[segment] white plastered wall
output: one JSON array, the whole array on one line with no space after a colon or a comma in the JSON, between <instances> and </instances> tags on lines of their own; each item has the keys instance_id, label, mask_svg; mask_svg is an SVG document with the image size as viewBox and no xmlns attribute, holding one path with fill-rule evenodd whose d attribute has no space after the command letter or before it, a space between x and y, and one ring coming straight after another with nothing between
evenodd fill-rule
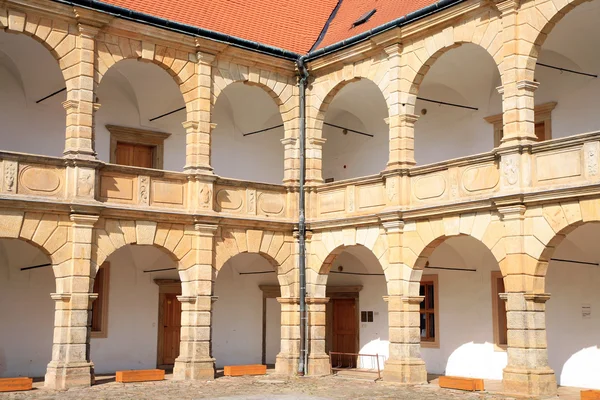
<instances>
[{"instance_id":1,"label":"white plastered wall","mask_svg":"<svg viewBox=\"0 0 600 400\"><path fill-rule=\"evenodd\" d=\"M41 377L45 375L47 365L51 359L54 322L54 302L49 295L55 291L55 282L53 270L51 266L24 271L21 268L49 263L50 259L39 250L24 241L13 239L0 239L0 317L2 321L0 325L0 378L22 376Z\"/></svg>"},{"instance_id":2,"label":"white plastered wall","mask_svg":"<svg viewBox=\"0 0 600 400\"><path fill-rule=\"evenodd\" d=\"M213 305L213 314L212 349L217 368L229 365L262 364L262 336L263 294L258 285L278 285L276 273L239 275L246 272L273 271L271 264L261 256L257 254L248 253L235 256L225 263L219 272L215 285L214 294L219 298ZM266 364L275 364L274 356L279 353L280 343L280 319L281 309L279 305L268 301L266 321L267 327Z\"/></svg>"},{"instance_id":3,"label":"white plastered wall","mask_svg":"<svg viewBox=\"0 0 600 400\"><path fill-rule=\"evenodd\" d=\"M505 351L495 349L493 335L491 271L499 271L498 265L489 250L474 239L466 237L455 237L447 240L438 246L429 259L429 265L433 267L458 268L477 271L457 271L426 268L422 275L437 275L439 299L437 310L439 314L439 348L421 347L421 353L429 373L457 376L490 379L502 379L502 371L507 362L507 356Z\"/></svg>"},{"instance_id":4,"label":"white plastered wall","mask_svg":"<svg viewBox=\"0 0 600 400\"><path fill-rule=\"evenodd\" d=\"M91 338L91 357L95 367L95 372L100 374L129 369L156 369L157 359L159 289L153 279L179 279L177 270L154 273L146 273L142 271L175 267L175 262L164 252L151 246L128 245L114 252L107 260L110 264L110 275L108 301L108 317L107 338Z\"/></svg>"},{"instance_id":5,"label":"white plastered wall","mask_svg":"<svg viewBox=\"0 0 600 400\"><path fill-rule=\"evenodd\" d=\"M550 366L555 372L558 383L563 386L571 386L595 389L600 389L600 295L598 289L600 285L600 266L558 261L550 261L546 279L546 291L552 295L546 304L546 321L548 345L548 355ZM600 231L600 225L590 224L578 228L567 236L557 248L552 257L565 260L571 260L596 263L600 262L600 252L597 242ZM583 312L588 305L592 315L584 316Z\"/></svg>"}]
</instances>

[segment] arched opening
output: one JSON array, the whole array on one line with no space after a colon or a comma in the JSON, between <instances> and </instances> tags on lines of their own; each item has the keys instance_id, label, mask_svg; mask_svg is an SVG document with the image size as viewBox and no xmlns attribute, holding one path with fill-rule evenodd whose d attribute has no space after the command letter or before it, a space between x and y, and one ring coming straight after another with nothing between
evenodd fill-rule
<instances>
[{"instance_id":1,"label":"arched opening","mask_svg":"<svg viewBox=\"0 0 600 400\"><path fill-rule=\"evenodd\" d=\"M426 71L423 80L419 85L414 112L418 117L415 127L415 158L417 166L485 152L489 151L498 146L502 134L496 130L502 128L502 97L496 88L501 85L500 76L495 61L486 50L476 44L466 43L455 48L451 48L436 59L430 67L423 67Z\"/></svg>"},{"instance_id":2,"label":"arched opening","mask_svg":"<svg viewBox=\"0 0 600 400\"><path fill-rule=\"evenodd\" d=\"M281 141L284 137L284 131L283 122L279 108L271 96L263 88L256 86L239 82L235 82L227 86L220 94L214 106L212 118L216 125L211 134L211 164L216 174L223 177L269 183L280 184L284 176L284 149Z\"/></svg>"},{"instance_id":3,"label":"arched opening","mask_svg":"<svg viewBox=\"0 0 600 400\"><path fill-rule=\"evenodd\" d=\"M51 359L54 330L54 313L55 303L51 298L50 294L55 292L55 280L50 258L38 248L22 240L16 239L0 239L0 317L3 321L0 325L0 377L43 377L46 372L46 367Z\"/></svg>"},{"instance_id":4,"label":"arched opening","mask_svg":"<svg viewBox=\"0 0 600 400\"><path fill-rule=\"evenodd\" d=\"M600 389L600 382L597 377L600 370L600 317L597 310L600 310L600 297L598 290L600 283L600 250L597 242L600 232L600 223L587 223L578 227L566 235L551 254L546 277L546 292L551 295L546 305L546 324L548 347L548 359L550 366L555 372L558 385L595 389Z\"/></svg>"},{"instance_id":5,"label":"arched opening","mask_svg":"<svg viewBox=\"0 0 600 400\"><path fill-rule=\"evenodd\" d=\"M171 256L157 247L141 245L126 245L113 252L100 267L94 283L94 291L99 294L92 306L91 356L96 374L112 373L118 370L168 368L173 365L179 351L181 306L176 296L181 294L181 285L177 269L177 264Z\"/></svg>"},{"instance_id":6,"label":"arched opening","mask_svg":"<svg viewBox=\"0 0 600 400\"><path fill-rule=\"evenodd\" d=\"M421 354L426 364L428 373L433 374L501 380L503 370L507 363L506 345L507 341L505 302L498 298L498 294L505 292L503 282L498 263L489 249L481 242L470 236L454 236L446 239L435 247L428 257L420 284L420 294L424 299L420 306Z\"/></svg>"},{"instance_id":7,"label":"arched opening","mask_svg":"<svg viewBox=\"0 0 600 400\"><path fill-rule=\"evenodd\" d=\"M186 160L186 135L182 124L186 119L185 103L176 81L165 70L154 64L140 62L130 59L124 59L111 66L103 77L97 89L97 102L101 105L95 116L96 149L99 160L123 165L179 171L183 170Z\"/></svg>"},{"instance_id":8,"label":"arched opening","mask_svg":"<svg viewBox=\"0 0 600 400\"><path fill-rule=\"evenodd\" d=\"M62 104L66 99L66 91L55 93L66 87L65 82L57 61L45 47L34 39L22 34L14 34L0 30L0 118L2 122L0 130L0 150L62 157L65 141L66 114Z\"/></svg>"},{"instance_id":9,"label":"arched opening","mask_svg":"<svg viewBox=\"0 0 600 400\"><path fill-rule=\"evenodd\" d=\"M385 169L389 156L389 130L386 121L388 114L388 108L385 99L378 86L370 80L361 79L346 84L335 95L326 110L322 130L323 137L327 141L323 144L322 167L323 179L328 182L354 178L376 174Z\"/></svg>"},{"instance_id":10,"label":"arched opening","mask_svg":"<svg viewBox=\"0 0 600 400\"><path fill-rule=\"evenodd\" d=\"M597 112L600 105L600 78L583 74L600 75L600 54L596 51L590 50L597 48L597 39L600 35L600 27L597 22L600 17L600 1L594 0L577 6L566 14L551 30L541 47L535 68L535 79L540 85L534 94L536 110L536 131L545 130L545 140L600 130L600 117ZM547 110L542 118L542 109Z\"/></svg>"},{"instance_id":11,"label":"arched opening","mask_svg":"<svg viewBox=\"0 0 600 400\"><path fill-rule=\"evenodd\" d=\"M271 367L275 364L275 358L280 351L281 333L281 307L276 298L281 296L277 274L273 265L262 255L255 253L241 253L229 259L218 272L214 290L217 301L213 304L212 347L212 354L216 361L216 368L220 369L227 365L265 364Z\"/></svg>"},{"instance_id":12,"label":"arched opening","mask_svg":"<svg viewBox=\"0 0 600 400\"><path fill-rule=\"evenodd\" d=\"M388 309L385 299L387 295L387 284L381 264L371 250L362 245L346 246L330 264L330 269L321 273L328 273L327 279L326 296L330 299L326 306L325 348L327 353L331 353L332 365L343 367L352 367L371 370L382 369L389 355L389 336ZM334 353L359 354L359 356L338 355Z\"/></svg>"}]
</instances>

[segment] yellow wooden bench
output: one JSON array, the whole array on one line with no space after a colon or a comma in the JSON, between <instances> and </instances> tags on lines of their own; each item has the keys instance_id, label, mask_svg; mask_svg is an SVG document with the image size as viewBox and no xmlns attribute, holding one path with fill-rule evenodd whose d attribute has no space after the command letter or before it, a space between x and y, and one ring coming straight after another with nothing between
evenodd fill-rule
<instances>
[{"instance_id":1,"label":"yellow wooden bench","mask_svg":"<svg viewBox=\"0 0 600 400\"><path fill-rule=\"evenodd\" d=\"M474 378L470 378L447 376L441 376L439 379L439 387L444 388L461 390L470 391L484 391L484 383L482 379Z\"/></svg>"},{"instance_id":2,"label":"yellow wooden bench","mask_svg":"<svg viewBox=\"0 0 600 400\"><path fill-rule=\"evenodd\" d=\"M33 379L26 377L21 377L17 378L0 378L0 392L24 391L32 389L32 385Z\"/></svg>"},{"instance_id":3,"label":"yellow wooden bench","mask_svg":"<svg viewBox=\"0 0 600 400\"><path fill-rule=\"evenodd\" d=\"M255 364L257 365L248 365L226 366L224 368L224 376L233 376L256 375L266 375L266 365Z\"/></svg>"},{"instance_id":4,"label":"yellow wooden bench","mask_svg":"<svg viewBox=\"0 0 600 400\"><path fill-rule=\"evenodd\" d=\"M138 370L116 371L116 382L128 383L133 382L155 381L159 381L164 380L165 372L164 370L156 369L151 370Z\"/></svg>"}]
</instances>

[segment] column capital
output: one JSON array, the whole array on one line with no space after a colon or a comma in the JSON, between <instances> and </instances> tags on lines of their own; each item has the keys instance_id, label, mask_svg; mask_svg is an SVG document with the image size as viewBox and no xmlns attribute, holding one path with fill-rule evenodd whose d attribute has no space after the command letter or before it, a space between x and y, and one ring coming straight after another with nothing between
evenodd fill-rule
<instances>
[{"instance_id":1,"label":"column capital","mask_svg":"<svg viewBox=\"0 0 600 400\"><path fill-rule=\"evenodd\" d=\"M193 228L203 236L207 236L214 237L218 229L218 225L196 223Z\"/></svg>"},{"instance_id":2,"label":"column capital","mask_svg":"<svg viewBox=\"0 0 600 400\"><path fill-rule=\"evenodd\" d=\"M326 304L329 302L330 298L328 297L318 298L320 297L307 297L306 299L306 303L309 304Z\"/></svg>"},{"instance_id":3,"label":"column capital","mask_svg":"<svg viewBox=\"0 0 600 400\"><path fill-rule=\"evenodd\" d=\"M84 227L88 227L92 228L98 220L99 219L99 215L77 214L70 214L70 219L73 223L74 221L74 226Z\"/></svg>"},{"instance_id":4,"label":"column capital","mask_svg":"<svg viewBox=\"0 0 600 400\"><path fill-rule=\"evenodd\" d=\"M307 138L307 143L309 143L311 145L324 145L322 144L326 143L327 139L320 137L311 137Z\"/></svg>"},{"instance_id":5,"label":"column capital","mask_svg":"<svg viewBox=\"0 0 600 400\"><path fill-rule=\"evenodd\" d=\"M297 138L292 137L288 137L280 140L283 145L286 146L291 146L295 145L298 140Z\"/></svg>"},{"instance_id":6,"label":"column capital","mask_svg":"<svg viewBox=\"0 0 600 400\"><path fill-rule=\"evenodd\" d=\"M502 220L518 219L523 217L526 210L526 206L522 204L513 204L515 205L497 206L498 211L501 215Z\"/></svg>"},{"instance_id":7,"label":"column capital","mask_svg":"<svg viewBox=\"0 0 600 400\"><path fill-rule=\"evenodd\" d=\"M384 50L388 55L389 56L401 55L403 49L403 45L400 43L394 43L390 45L389 45L384 48Z\"/></svg>"},{"instance_id":8,"label":"column capital","mask_svg":"<svg viewBox=\"0 0 600 400\"><path fill-rule=\"evenodd\" d=\"M502 16L517 12L520 7L520 0L505 0L503 1L496 1L496 5L497 9L501 12Z\"/></svg>"},{"instance_id":9,"label":"column capital","mask_svg":"<svg viewBox=\"0 0 600 400\"><path fill-rule=\"evenodd\" d=\"M392 221L382 221L382 224L387 233L402 233L404 229L405 224L403 220L396 220Z\"/></svg>"},{"instance_id":10,"label":"column capital","mask_svg":"<svg viewBox=\"0 0 600 400\"><path fill-rule=\"evenodd\" d=\"M518 90L522 90L533 93L539 87L540 83L535 81L525 80L521 80L516 83L516 86Z\"/></svg>"},{"instance_id":11,"label":"column capital","mask_svg":"<svg viewBox=\"0 0 600 400\"><path fill-rule=\"evenodd\" d=\"M299 298L297 297L277 297L276 300L281 304L299 304Z\"/></svg>"},{"instance_id":12,"label":"column capital","mask_svg":"<svg viewBox=\"0 0 600 400\"><path fill-rule=\"evenodd\" d=\"M542 304L548 301L549 300L551 295L548 293L525 293L524 296L525 300L528 301L536 303L540 303Z\"/></svg>"},{"instance_id":13,"label":"column capital","mask_svg":"<svg viewBox=\"0 0 600 400\"><path fill-rule=\"evenodd\" d=\"M208 65L212 65L216 58L216 55L199 51L196 54L197 59L200 64ZM198 42L197 40L197 44L198 46Z\"/></svg>"}]
</instances>

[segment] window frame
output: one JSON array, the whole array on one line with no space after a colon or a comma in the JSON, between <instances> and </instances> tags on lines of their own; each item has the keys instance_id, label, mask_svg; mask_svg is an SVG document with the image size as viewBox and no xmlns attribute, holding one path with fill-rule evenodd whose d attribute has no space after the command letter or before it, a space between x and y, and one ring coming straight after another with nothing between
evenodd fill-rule
<instances>
[{"instance_id":1,"label":"window frame","mask_svg":"<svg viewBox=\"0 0 600 400\"><path fill-rule=\"evenodd\" d=\"M433 274L429 275L423 275L420 282L420 286L425 283L433 285L433 294L434 306L433 311L435 328L434 331L434 336L433 340L425 340L421 337L420 343L422 348L440 348L440 331L439 316L440 312L439 293L439 283L437 274ZM419 333L420 331L421 309L419 305ZM427 295L426 295L422 302L426 302Z\"/></svg>"},{"instance_id":2,"label":"window frame","mask_svg":"<svg viewBox=\"0 0 600 400\"><path fill-rule=\"evenodd\" d=\"M92 308L90 311L91 315L90 320L90 326L91 338L107 338L108 334L108 307L109 303L108 298L109 298L110 266L110 262L104 262L99 268L97 274L101 269L103 274L102 287L98 292L98 297L92 304ZM100 305L100 330L93 330L94 320L93 321L94 313L94 307L98 307ZM96 285L96 278L94 281L94 289Z\"/></svg>"},{"instance_id":3,"label":"window frame","mask_svg":"<svg viewBox=\"0 0 600 400\"><path fill-rule=\"evenodd\" d=\"M507 350L508 344L500 343L500 330L502 329L502 325L500 322L500 305L504 304L505 323L507 324L506 307L506 303L500 296L502 292L499 291L498 280L504 278L501 271L492 271L491 274L492 309L493 331L494 350L500 352L504 352ZM506 336L508 342L508 333L507 331Z\"/></svg>"},{"instance_id":4,"label":"window frame","mask_svg":"<svg viewBox=\"0 0 600 400\"><path fill-rule=\"evenodd\" d=\"M545 135L544 141L552 139L552 129L551 116L552 112L556 106L558 102L548 102L534 107L534 124L544 123ZM494 115L483 118L485 121L493 125L494 148L500 147L503 129L503 113Z\"/></svg>"},{"instance_id":5,"label":"window frame","mask_svg":"<svg viewBox=\"0 0 600 400\"><path fill-rule=\"evenodd\" d=\"M135 145L142 145L152 147L153 151L152 169L163 169L164 149L164 141L172 135L168 133L147 130L113 125L106 125L107 130L110 132L110 163L115 165L117 159L116 152L118 143L125 143Z\"/></svg>"}]
</instances>

